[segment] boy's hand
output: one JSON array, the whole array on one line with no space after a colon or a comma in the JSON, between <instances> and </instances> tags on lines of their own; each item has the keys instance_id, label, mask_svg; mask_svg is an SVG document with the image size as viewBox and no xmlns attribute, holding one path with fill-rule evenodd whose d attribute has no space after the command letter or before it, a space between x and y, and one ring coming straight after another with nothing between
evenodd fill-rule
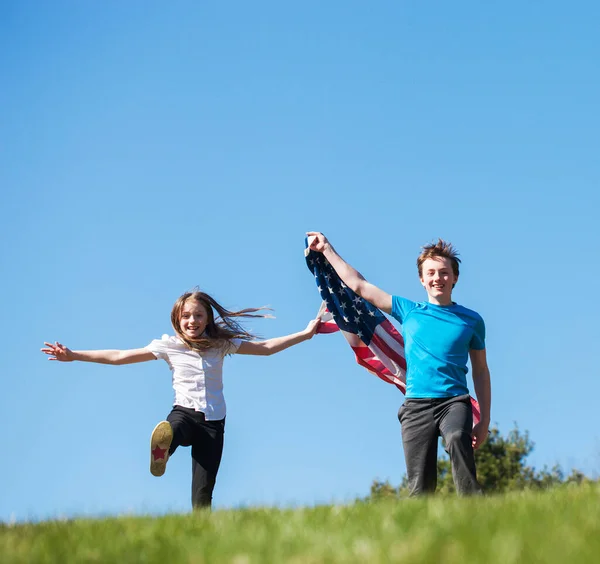
<instances>
[{"instance_id":1,"label":"boy's hand","mask_svg":"<svg viewBox=\"0 0 600 564\"><path fill-rule=\"evenodd\" d=\"M307 232L308 241L310 250L322 253L330 247L330 244L328 240L322 233L318 232Z\"/></svg>"},{"instance_id":2,"label":"boy's hand","mask_svg":"<svg viewBox=\"0 0 600 564\"><path fill-rule=\"evenodd\" d=\"M49 356L48 360L55 360L65 362L69 362L74 360L72 351L65 346L57 342L53 344L44 341L46 348L42 348L41 351Z\"/></svg>"},{"instance_id":3,"label":"boy's hand","mask_svg":"<svg viewBox=\"0 0 600 564\"><path fill-rule=\"evenodd\" d=\"M488 430L489 424L484 424L483 422L479 422L473 427L472 434L472 444L474 449L478 449L485 441L488 435Z\"/></svg>"}]
</instances>

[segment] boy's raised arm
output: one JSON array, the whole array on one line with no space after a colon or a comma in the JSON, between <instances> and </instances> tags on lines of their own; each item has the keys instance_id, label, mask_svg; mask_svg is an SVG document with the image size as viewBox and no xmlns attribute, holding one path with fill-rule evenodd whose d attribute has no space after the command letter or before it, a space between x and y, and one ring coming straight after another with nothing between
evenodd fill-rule
<instances>
[{"instance_id":1,"label":"boy's raised arm","mask_svg":"<svg viewBox=\"0 0 600 564\"><path fill-rule=\"evenodd\" d=\"M388 314L392 312L392 296L366 280L360 273L346 262L342 258L335 250L326 237L321 232L307 232L309 243L309 249L322 253L346 285L356 293L367 301Z\"/></svg>"}]
</instances>

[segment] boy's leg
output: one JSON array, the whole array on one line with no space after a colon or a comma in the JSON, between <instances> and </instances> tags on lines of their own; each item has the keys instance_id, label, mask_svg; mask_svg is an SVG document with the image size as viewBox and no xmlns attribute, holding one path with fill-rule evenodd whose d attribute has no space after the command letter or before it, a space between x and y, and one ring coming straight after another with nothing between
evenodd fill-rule
<instances>
[{"instance_id":1,"label":"boy's leg","mask_svg":"<svg viewBox=\"0 0 600 564\"><path fill-rule=\"evenodd\" d=\"M469 396L465 395L452 398L441 404L436 411L436 415L446 451L450 455L454 484L459 495L482 494L482 489L477 481L473 447L472 446L472 409Z\"/></svg>"},{"instance_id":2,"label":"boy's leg","mask_svg":"<svg viewBox=\"0 0 600 564\"><path fill-rule=\"evenodd\" d=\"M427 399L406 399L399 411L398 415L401 425L403 445L407 472L409 495L414 496L426 493L434 493L437 485L437 445L439 433L433 414L435 405L434 401Z\"/></svg>"},{"instance_id":3,"label":"boy's leg","mask_svg":"<svg viewBox=\"0 0 600 564\"><path fill-rule=\"evenodd\" d=\"M196 431L192 447L192 504L194 509L211 508L212 495L216 480L217 473L220 465L224 442L224 433L225 419L217 421L205 421L203 414L199 413L196 425Z\"/></svg>"}]
</instances>

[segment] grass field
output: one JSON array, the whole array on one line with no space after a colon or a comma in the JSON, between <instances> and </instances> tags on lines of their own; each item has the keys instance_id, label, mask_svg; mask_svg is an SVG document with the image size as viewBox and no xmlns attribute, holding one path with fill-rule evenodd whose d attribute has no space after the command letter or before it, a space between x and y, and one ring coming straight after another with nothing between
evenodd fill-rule
<instances>
[{"instance_id":1,"label":"grass field","mask_svg":"<svg viewBox=\"0 0 600 564\"><path fill-rule=\"evenodd\" d=\"M0 559L2 563L138 562L227 563L237 564L290 562L295 563L379 562L436 563L591 563L600 562L600 488L596 486L580 486L535 493L529 492L474 499L442 498L364 503L342 506L325 506L303 509L241 509L159 517L126 517L46 522L35 524L0 525Z\"/></svg>"}]
</instances>

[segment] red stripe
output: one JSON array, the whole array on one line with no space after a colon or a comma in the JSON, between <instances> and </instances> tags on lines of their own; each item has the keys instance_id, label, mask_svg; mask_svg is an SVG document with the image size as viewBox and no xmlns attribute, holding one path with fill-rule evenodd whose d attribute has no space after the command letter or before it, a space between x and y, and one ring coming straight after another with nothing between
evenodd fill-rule
<instances>
[{"instance_id":1,"label":"red stripe","mask_svg":"<svg viewBox=\"0 0 600 564\"><path fill-rule=\"evenodd\" d=\"M354 351L356 356L356 360L359 365L365 368L370 372L374 374L382 380L387 383L395 385L404 395L405 391L405 387L403 384L399 384L391 378L387 377L389 371L380 361L376 361L382 368L381 372L376 371L373 365L375 363L370 363L366 361L359 357L356 353L358 349L363 349L366 347L351 347Z\"/></svg>"},{"instance_id":2,"label":"red stripe","mask_svg":"<svg viewBox=\"0 0 600 564\"><path fill-rule=\"evenodd\" d=\"M357 347L351 347L354 351L357 357L361 358L362 359L366 359L374 357L376 355L366 346L361 346Z\"/></svg>"},{"instance_id":3,"label":"red stripe","mask_svg":"<svg viewBox=\"0 0 600 564\"><path fill-rule=\"evenodd\" d=\"M370 372L374 374L378 377L384 381L388 383L393 383L387 378L386 378L376 371L374 369L369 363L357 357L356 360L359 365L364 367L365 368Z\"/></svg>"},{"instance_id":4,"label":"red stripe","mask_svg":"<svg viewBox=\"0 0 600 564\"><path fill-rule=\"evenodd\" d=\"M339 327L333 322L325 322L320 324L318 330L317 328L317 333L322 334L326 334L333 333L339 331Z\"/></svg>"},{"instance_id":5,"label":"red stripe","mask_svg":"<svg viewBox=\"0 0 600 564\"><path fill-rule=\"evenodd\" d=\"M404 347L404 341L402 336L397 330L393 324L387 319L379 325L398 342Z\"/></svg>"},{"instance_id":6,"label":"red stripe","mask_svg":"<svg viewBox=\"0 0 600 564\"><path fill-rule=\"evenodd\" d=\"M481 419L480 414L480 410L478 402L472 397L471 398L471 402L473 414L473 424L475 425L480 422Z\"/></svg>"},{"instance_id":7,"label":"red stripe","mask_svg":"<svg viewBox=\"0 0 600 564\"><path fill-rule=\"evenodd\" d=\"M396 351L387 344L382 338L375 334L374 333L371 342L376 346L389 358L393 361L397 363L403 370L407 370L406 360L400 353Z\"/></svg>"}]
</instances>

